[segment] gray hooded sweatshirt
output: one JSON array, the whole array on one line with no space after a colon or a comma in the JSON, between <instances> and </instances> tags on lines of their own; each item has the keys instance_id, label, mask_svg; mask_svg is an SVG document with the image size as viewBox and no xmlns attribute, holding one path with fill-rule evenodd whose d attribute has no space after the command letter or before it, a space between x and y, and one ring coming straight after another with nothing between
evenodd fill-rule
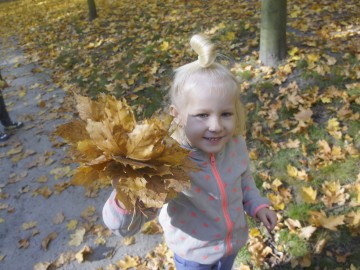
<instances>
[{"instance_id":1,"label":"gray hooded sweatshirt","mask_svg":"<svg viewBox=\"0 0 360 270\"><path fill-rule=\"evenodd\" d=\"M250 162L244 137L238 136L229 141L221 152L215 155L205 153L199 150L193 150L190 154L190 159L197 163L201 170L190 173L191 183L191 188L182 192L174 199L162 207L159 216L159 221L163 228L166 243L171 250L184 259L204 264L211 264L226 256L236 253L245 245L248 238L248 230L245 213L255 218L259 210L270 205L268 199L261 197L250 171ZM135 216L120 208L115 199L115 191L111 195L103 207L103 219L108 228L118 235L125 237L132 235L139 231L144 223L156 217L156 210L150 209L143 215L138 212Z\"/></svg>"}]
</instances>

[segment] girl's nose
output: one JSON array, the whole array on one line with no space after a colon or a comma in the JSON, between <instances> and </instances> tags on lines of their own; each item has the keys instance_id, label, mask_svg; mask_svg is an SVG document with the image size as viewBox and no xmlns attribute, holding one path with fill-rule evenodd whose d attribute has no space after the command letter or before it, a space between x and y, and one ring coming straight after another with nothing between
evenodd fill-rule
<instances>
[{"instance_id":1,"label":"girl's nose","mask_svg":"<svg viewBox=\"0 0 360 270\"><path fill-rule=\"evenodd\" d=\"M222 125L220 119L217 117L213 117L209 119L209 131L214 132L216 132L221 131L222 127Z\"/></svg>"}]
</instances>

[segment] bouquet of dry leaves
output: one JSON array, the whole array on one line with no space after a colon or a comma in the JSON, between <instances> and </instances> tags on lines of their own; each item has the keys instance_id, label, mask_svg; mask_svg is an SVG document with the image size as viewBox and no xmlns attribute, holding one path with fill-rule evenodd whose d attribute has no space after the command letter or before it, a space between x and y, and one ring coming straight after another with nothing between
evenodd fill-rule
<instances>
[{"instance_id":1,"label":"bouquet of dry leaves","mask_svg":"<svg viewBox=\"0 0 360 270\"><path fill-rule=\"evenodd\" d=\"M96 101L87 97L76 95L77 107L80 119L57 127L55 134L63 138L71 146L69 150L74 161L80 164L77 168L72 180L74 184L87 186L97 183L109 183L114 180L118 182L116 186L117 198L127 209L133 209L140 204L146 207L161 207L165 202L190 185L188 172L197 169L188 158L189 151L181 147L178 142L171 138L169 130L172 120L170 116L163 117L157 116L137 122L130 106L124 101L120 101L109 95L101 94Z\"/></svg>"}]
</instances>

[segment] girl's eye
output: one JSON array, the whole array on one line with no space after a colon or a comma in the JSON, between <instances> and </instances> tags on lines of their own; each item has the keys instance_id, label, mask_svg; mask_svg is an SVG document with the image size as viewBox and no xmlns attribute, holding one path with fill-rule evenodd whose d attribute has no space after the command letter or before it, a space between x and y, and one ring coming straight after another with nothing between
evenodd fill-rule
<instances>
[{"instance_id":1,"label":"girl's eye","mask_svg":"<svg viewBox=\"0 0 360 270\"><path fill-rule=\"evenodd\" d=\"M205 118L209 115L205 113L203 113L195 115L199 118Z\"/></svg>"},{"instance_id":2,"label":"girl's eye","mask_svg":"<svg viewBox=\"0 0 360 270\"><path fill-rule=\"evenodd\" d=\"M229 117L233 115L233 113L231 112L226 112L222 113L222 116L227 117Z\"/></svg>"}]
</instances>

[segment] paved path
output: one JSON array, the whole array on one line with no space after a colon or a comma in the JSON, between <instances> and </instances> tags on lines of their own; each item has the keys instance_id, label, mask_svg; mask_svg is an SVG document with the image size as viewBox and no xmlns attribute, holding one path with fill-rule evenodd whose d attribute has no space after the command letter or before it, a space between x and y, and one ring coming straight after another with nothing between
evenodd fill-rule
<instances>
[{"instance_id":1,"label":"paved path","mask_svg":"<svg viewBox=\"0 0 360 270\"><path fill-rule=\"evenodd\" d=\"M62 163L65 153L64 147L56 147L56 142L51 134L56 126L71 120L72 114L62 110L66 93L52 81L50 71L41 69L36 63L29 62L13 40L12 44L5 44L0 41L0 68L4 77L11 86L4 90L4 98L13 121L22 121L26 124L24 128L13 133L11 138L5 143L0 144L0 269L13 270L22 270L33 269L38 262L54 262L63 254L67 252L74 253L78 251L86 244L92 249L93 253L86 261L80 264L76 261L64 264L60 269L97 269L101 267L105 268L111 263L115 264L119 260L124 258L126 254L143 256L163 240L160 235L150 236L140 234L136 235L136 244L129 247L124 247L117 236L104 236L106 243L102 245L96 244L97 234L103 235L106 231L103 227L101 215L102 206L112 189L101 190L98 195L92 198L85 197L84 188L72 186L65 188L70 179L71 165ZM87 228L84 240L80 246L69 246L70 235L82 227ZM46 250L41 246L44 239L53 232L57 234L56 238L50 242ZM78 224L75 230L68 230L67 225L73 220L77 220ZM54 218L62 213L65 219L59 224L54 223ZM87 209L89 214L83 219L80 214ZM106 257L114 251L113 258ZM95 214L91 212L92 206L95 210ZM47 199L50 190L52 193Z\"/></svg>"}]
</instances>

